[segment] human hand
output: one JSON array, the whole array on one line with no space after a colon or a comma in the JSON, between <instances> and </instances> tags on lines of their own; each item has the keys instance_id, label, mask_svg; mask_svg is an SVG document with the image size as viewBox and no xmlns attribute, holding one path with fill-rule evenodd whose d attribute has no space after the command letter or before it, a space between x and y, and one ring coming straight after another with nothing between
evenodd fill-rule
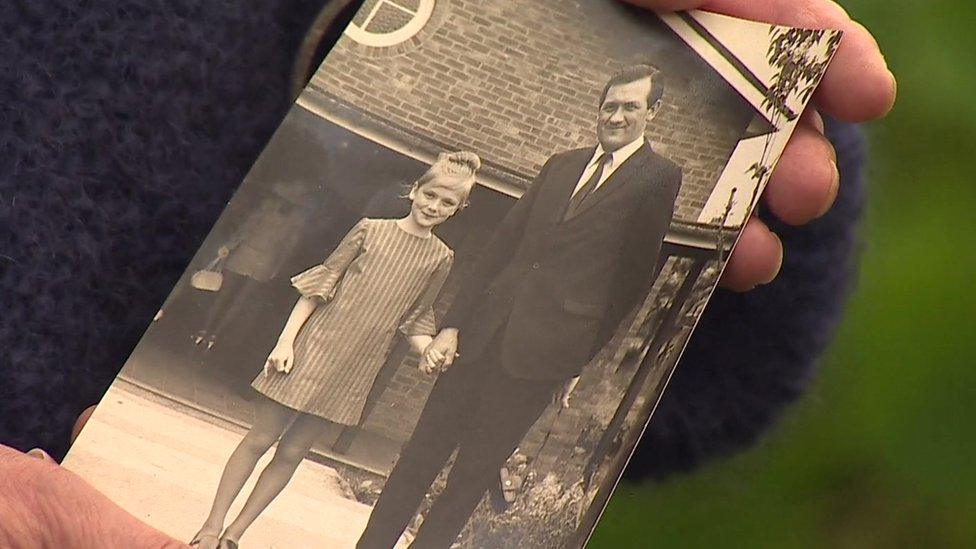
<instances>
[{"instance_id":1,"label":"human hand","mask_svg":"<svg viewBox=\"0 0 976 549\"><path fill-rule=\"evenodd\" d=\"M431 361L425 352L420 358L418 364L418 368L420 372L429 375L440 369L441 365L440 363L432 362Z\"/></svg>"},{"instance_id":2,"label":"human hand","mask_svg":"<svg viewBox=\"0 0 976 549\"><path fill-rule=\"evenodd\" d=\"M409 336L407 339L410 345L411 349L419 355L418 368L423 374L431 374L439 365L429 360L427 351L434 337L423 335L417 336Z\"/></svg>"},{"instance_id":3,"label":"human hand","mask_svg":"<svg viewBox=\"0 0 976 549\"><path fill-rule=\"evenodd\" d=\"M289 374L292 368L294 360L294 352L293 345L288 342L279 341L271 351L264 365L264 374L268 376L275 372Z\"/></svg>"},{"instance_id":4,"label":"human hand","mask_svg":"<svg viewBox=\"0 0 976 549\"><path fill-rule=\"evenodd\" d=\"M53 548L67 547L80 549L143 548L165 549L189 547L146 525L113 503L72 472L62 468L49 457L39 451L23 454L0 444L0 523L0 547L16 549Z\"/></svg>"},{"instance_id":5,"label":"human hand","mask_svg":"<svg viewBox=\"0 0 976 549\"><path fill-rule=\"evenodd\" d=\"M867 29L851 19L841 7L831 0L624 0L631 3L659 11L697 9L764 22L808 28L835 28L844 31L843 39L814 96L814 101L802 115L764 192L764 199L773 214L789 225L804 225L828 212L838 193L839 179L833 147L823 135L823 122L817 109L842 121L860 122L882 117L892 109L896 94L896 83L875 40ZM779 238L761 221L753 216L747 223L722 276L721 286L738 291L745 291L772 281L779 272L783 256L783 248Z\"/></svg>"},{"instance_id":6,"label":"human hand","mask_svg":"<svg viewBox=\"0 0 976 549\"><path fill-rule=\"evenodd\" d=\"M433 337L426 335L415 335L413 336L408 336L407 340L412 350L422 357L433 340Z\"/></svg>"},{"instance_id":7,"label":"human hand","mask_svg":"<svg viewBox=\"0 0 976 549\"><path fill-rule=\"evenodd\" d=\"M424 353L424 360L432 365L436 365L441 371L445 371L450 367L457 356L458 342L458 333L457 329L451 328L445 328L435 337Z\"/></svg>"},{"instance_id":8,"label":"human hand","mask_svg":"<svg viewBox=\"0 0 976 549\"><path fill-rule=\"evenodd\" d=\"M554 396L554 403L558 403L562 408L567 409L570 407L570 399L579 381L579 375L571 379L564 384L560 391L557 392Z\"/></svg>"}]
</instances>

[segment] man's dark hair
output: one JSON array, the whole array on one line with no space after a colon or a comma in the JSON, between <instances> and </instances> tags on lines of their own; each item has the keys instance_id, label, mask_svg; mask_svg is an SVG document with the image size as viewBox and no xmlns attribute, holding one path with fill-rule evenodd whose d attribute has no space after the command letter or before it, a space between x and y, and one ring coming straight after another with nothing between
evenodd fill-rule
<instances>
[{"instance_id":1,"label":"man's dark hair","mask_svg":"<svg viewBox=\"0 0 976 549\"><path fill-rule=\"evenodd\" d=\"M651 88L647 100L648 107L652 106L662 98L665 89L659 70L650 65L644 64L640 64L627 67L614 74L607 83L602 92L599 103L601 108L611 87L619 85L626 84L646 79L650 79L651 83Z\"/></svg>"}]
</instances>

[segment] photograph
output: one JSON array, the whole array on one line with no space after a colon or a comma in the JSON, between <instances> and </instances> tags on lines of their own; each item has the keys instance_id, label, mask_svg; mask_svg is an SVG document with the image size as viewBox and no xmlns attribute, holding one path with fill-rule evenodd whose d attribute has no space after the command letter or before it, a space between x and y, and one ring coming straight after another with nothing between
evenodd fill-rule
<instances>
[{"instance_id":1,"label":"photograph","mask_svg":"<svg viewBox=\"0 0 976 549\"><path fill-rule=\"evenodd\" d=\"M695 11L660 15L611 0L365 0L248 173L65 458L64 464L134 516L196 548L356 547L371 548L584 547L662 395L780 156L843 37L838 30L790 28Z\"/></svg>"}]
</instances>

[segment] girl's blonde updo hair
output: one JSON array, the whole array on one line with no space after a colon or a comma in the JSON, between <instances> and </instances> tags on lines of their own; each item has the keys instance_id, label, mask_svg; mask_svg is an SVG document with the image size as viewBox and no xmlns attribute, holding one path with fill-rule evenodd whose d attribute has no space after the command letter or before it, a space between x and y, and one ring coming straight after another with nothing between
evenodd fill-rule
<instances>
[{"instance_id":1,"label":"girl's blonde updo hair","mask_svg":"<svg viewBox=\"0 0 976 549\"><path fill-rule=\"evenodd\" d=\"M457 152L442 152L424 175L416 181L415 186L419 189L425 185L436 181L439 186L453 190L460 191L465 203L476 181L476 175L481 166L481 161L478 155L472 152L464 151Z\"/></svg>"}]
</instances>

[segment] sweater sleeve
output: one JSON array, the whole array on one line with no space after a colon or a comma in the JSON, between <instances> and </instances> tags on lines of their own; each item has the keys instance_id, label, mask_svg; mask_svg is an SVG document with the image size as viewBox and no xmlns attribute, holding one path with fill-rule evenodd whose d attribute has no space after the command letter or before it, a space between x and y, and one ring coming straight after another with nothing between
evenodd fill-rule
<instances>
[{"instance_id":1,"label":"sweater sleeve","mask_svg":"<svg viewBox=\"0 0 976 549\"><path fill-rule=\"evenodd\" d=\"M18 181L16 206L6 209L18 230L9 232L0 265L5 327L0 333L4 361L0 367L0 441L22 449L41 446L57 456L66 452L69 431L79 411L95 402L110 383L235 188L289 107L286 70L320 5L311 1L284 11L276 2L255 2L246 13L225 9L218 3L199 2L202 15L189 22L194 32L174 33L203 70L187 72L185 56L167 56L172 41L132 40L118 60L150 76L175 71L187 78L154 91L157 101L145 102L145 91L127 71L106 72L114 109L63 109L66 96L96 103L104 98L106 78L85 78L98 58L89 55L93 45L47 29L26 13L11 13L10 24L41 30L9 44L7 73L34 76L49 84L52 94L25 94L14 88L1 90L15 125L28 129L4 151L9 181ZM863 155L860 133L854 126L827 121L827 131L837 151L843 183L831 213L805 227L774 226L788 251L779 279L746 295L718 291L704 315L630 466L631 476L662 477L750 444L772 425L784 407L801 395L841 315L853 277L865 186L860 174ZM88 22L118 31L94 33L95 45L107 47L127 33L144 37L186 27L188 19L175 8L165 6L119 30L110 12L72 0ZM175 104L180 112L217 112L221 132L200 132L196 117L172 117ZM64 162L38 162L37 129L43 128L46 142L55 143ZM182 221L172 227L159 227L160 212L180 212ZM176 330L177 302L156 329ZM337 202L321 205L332 215L347 215L346 207ZM67 72L51 80L48 68L58 64ZM271 28L282 40L257 40ZM210 74L223 71L220 86L210 85ZM72 216L65 216L65 196L70 197ZM164 162L171 157L188 158L187 162ZM163 163L167 169L145 169ZM249 106L226 110L228 104Z\"/></svg>"}]
</instances>

